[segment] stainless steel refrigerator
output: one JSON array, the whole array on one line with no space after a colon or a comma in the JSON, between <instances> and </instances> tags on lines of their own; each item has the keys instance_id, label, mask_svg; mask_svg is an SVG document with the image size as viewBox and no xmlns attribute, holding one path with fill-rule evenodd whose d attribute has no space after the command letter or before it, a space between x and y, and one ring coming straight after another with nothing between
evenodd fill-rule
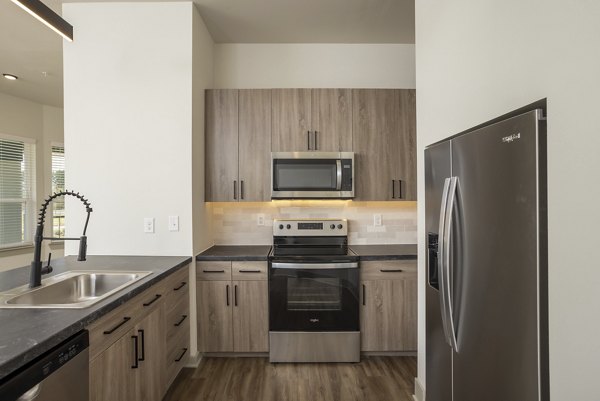
<instances>
[{"instance_id":1,"label":"stainless steel refrigerator","mask_svg":"<svg viewBox=\"0 0 600 401\"><path fill-rule=\"evenodd\" d=\"M427 147L425 151L427 258L426 311L426 401L548 401L547 278L546 167L545 122L541 108L517 113Z\"/></svg>"}]
</instances>

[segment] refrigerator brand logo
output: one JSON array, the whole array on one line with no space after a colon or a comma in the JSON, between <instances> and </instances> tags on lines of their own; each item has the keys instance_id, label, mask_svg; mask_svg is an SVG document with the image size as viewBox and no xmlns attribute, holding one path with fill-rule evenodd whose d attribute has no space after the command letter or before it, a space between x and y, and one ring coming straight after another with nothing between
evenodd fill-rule
<instances>
[{"instance_id":1,"label":"refrigerator brand logo","mask_svg":"<svg viewBox=\"0 0 600 401\"><path fill-rule=\"evenodd\" d=\"M319 319L315 318L313 318L309 320L311 321L309 322L315 323L319 322Z\"/></svg>"},{"instance_id":2,"label":"refrigerator brand logo","mask_svg":"<svg viewBox=\"0 0 600 401\"><path fill-rule=\"evenodd\" d=\"M512 142L517 139L520 139L521 135L520 133L516 133L518 134L513 134L509 136L503 137L502 140L503 143L508 143Z\"/></svg>"}]
</instances>

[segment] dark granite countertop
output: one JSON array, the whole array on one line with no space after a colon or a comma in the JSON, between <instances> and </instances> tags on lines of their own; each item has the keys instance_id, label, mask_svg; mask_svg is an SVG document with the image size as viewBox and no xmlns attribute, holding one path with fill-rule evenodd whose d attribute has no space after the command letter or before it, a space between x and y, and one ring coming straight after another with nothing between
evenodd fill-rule
<instances>
[{"instance_id":1,"label":"dark granite countertop","mask_svg":"<svg viewBox=\"0 0 600 401\"><path fill-rule=\"evenodd\" d=\"M364 261L381 260L404 260L417 259L417 244L402 244L400 245L350 245L350 248L358 255L360 260Z\"/></svg>"},{"instance_id":2,"label":"dark granite countertop","mask_svg":"<svg viewBox=\"0 0 600 401\"><path fill-rule=\"evenodd\" d=\"M75 257L70 256L65 258L51 261L54 271L49 275L44 275L43 278L73 270L151 271L151 274L102 301L84 309L0 309L0 381L37 357L83 329L91 323L191 262L192 257L162 256L89 256L85 262L77 262ZM0 293L28 283L30 267L23 267L0 273Z\"/></svg>"},{"instance_id":3,"label":"dark granite countertop","mask_svg":"<svg viewBox=\"0 0 600 401\"><path fill-rule=\"evenodd\" d=\"M216 245L197 255L196 260L201 261L216 261L220 260L233 261L266 261L271 248L271 245Z\"/></svg>"}]
</instances>

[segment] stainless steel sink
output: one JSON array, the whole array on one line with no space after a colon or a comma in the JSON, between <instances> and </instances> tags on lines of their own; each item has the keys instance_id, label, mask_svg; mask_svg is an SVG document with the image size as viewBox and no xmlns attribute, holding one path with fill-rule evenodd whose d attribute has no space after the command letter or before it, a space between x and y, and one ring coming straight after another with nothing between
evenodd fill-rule
<instances>
[{"instance_id":1,"label":"stainless steel sink","mask_svg":"<svg viewBox=\"0 0 600 401\"><path fill-rule=\"evenodd\" d=\"M0 308L83 308L88 307L104 299L122 289L151 274L151 272L143 271L114 272L100 271L72 271L51 277L42 281L42 286L34 289L23 286L7 292L0 294Z\"/></svg>"}]
</instances>

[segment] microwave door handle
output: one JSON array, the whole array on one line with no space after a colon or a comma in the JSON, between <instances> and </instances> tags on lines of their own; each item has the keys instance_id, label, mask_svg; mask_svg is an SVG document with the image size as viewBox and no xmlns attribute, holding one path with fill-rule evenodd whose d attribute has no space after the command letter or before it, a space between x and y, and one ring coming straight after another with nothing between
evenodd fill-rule
<instances>
[{"instance_id":1,"label":"microwave door handle","mask_svg":"<svg viewBox=\"0 0 600 401\"><path fill-rule=\"evenodd\" d=\"M341 191L342 181L342 166L341 161L342 160L338 159L336 161L336 189L337 191Z\"/></svg>"}]
</instances>

